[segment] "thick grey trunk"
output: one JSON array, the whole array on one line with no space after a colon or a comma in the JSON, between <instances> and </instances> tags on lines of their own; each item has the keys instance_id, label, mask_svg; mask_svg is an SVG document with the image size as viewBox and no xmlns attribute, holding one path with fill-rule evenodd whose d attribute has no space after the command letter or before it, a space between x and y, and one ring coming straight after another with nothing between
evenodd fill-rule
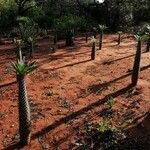
<instances>
[{"instance_id":1,"label":"thick grey trunk","mask_svg":"<svg viewBox=\"0 0 150 150\"><path fill-rule=\"evenodd\" d=\"M29 143L30 141L30 133L31 127L30 114L30 110L29 103L27 97L27 93L26 88L25 79L23 75L18 75L19 92L19 97L18 101L19 109L19 127L20 139L20 143L23 145L25 145Z\"/></svg>"},{"instance_id":2,"label":"thick grey trunk","mask_svg":"<svg viewBox=\"0 0 150 150\"><path fill-rule=\"evenodd\" d=\"M95 60L96 54L96 43L93 43L92 47L91 56L91 60Z\"/></svg>"},{"instance_id":3,"label":"thick grey trunk","mask_svg":"<svg viewBox=\"0 0 150 150\"><path fill-rule=\"evenodd\" d=\"M132 80L132 84L133 86L137 85L138 80L140 71L140 67L141 53L141 41L138 41L137 49L136 53L133 67Z\"/></svg>"},{"instance_id":4,"label":"thick grey trunk","mask_svg":"<svg viewBox=\"0 0 150 150\"><path fill-rule=\"evenodd\" d=\"M85 36L86 44L88 41L88 33L86 31Z\"/></svg>"},{"instance_id":5,"label":"thick grey trunk","mask_svg":"<svg viewBox=\"0 0 150 150\"><path fill-rule=\"evenodd\" d=\"M118 37L118 45L120 45L121 41L121 34L119 32Z\"/></svg>"},{"instance_id":6,"label":"thick grey trunk","mask_svg":"<svg viewBox=\"0 0 150 150\"><path fill-rule=\"evenodd\" d=\"M148 39L146 48L146 52L149 52L150 50L150 39Z\"/></svg>"},{"instance_id":7,"label":"thick grey trunk","mask_svg":"<svg viewBox=\"0 0 150 150\"><path fill-rule=\"evenodd\" d=\"M102 44L103 36L103 31L100 35L99 40L99 50L103 49L102 48Z\"/></svg>"}]
</instances>

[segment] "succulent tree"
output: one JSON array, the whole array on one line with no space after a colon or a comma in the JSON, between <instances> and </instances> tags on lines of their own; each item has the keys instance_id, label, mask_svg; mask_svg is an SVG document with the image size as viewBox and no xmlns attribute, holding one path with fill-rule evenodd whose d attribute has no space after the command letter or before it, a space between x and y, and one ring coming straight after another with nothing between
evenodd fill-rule
<instances>
[{"instance_id":1,"label":"succulent tree","mask_svg":"<svg viewBox=\"0 0 150 150\"><path fill-rule=\"evenodd\" d=\"M146 52L149 52L150 50L150 37L147 41Z\"/></svg>"},{"instance_id":2,"label":"succulent tree","mask_svg":"<svg viewBox=\"0 0 150 150\"><path fill-rule=\"evenodd\" d=\"M104 25L99 25L100 36L99 37L99 48L101 51L102 47L103 35L104 31L108 28Z\"/></svg>"},{"instance_id":3,"label":"succulent tree","mask_svg":"<svg viewBox=\"0 0 150 150\"><path fill-rule=\"evenodd\" d=\"M147 35L149 38L147 40L146 52L149 52L150 50L150 27L147 29L149 29L149 33L148 31Z\"/></svg>"},{"instance_id":4,"label":"succulent tree","mask_svg":"<svg viewBox=\"0 0 150 150\"><path fill-rule=\"evenodd\" d=\"M92 47L91 56L91 60L95 60L96 54L96 42L97 42L96 38L92 37Z\"/></svg>"},{"instance_id":5,"label":"succulent tree","mask_svg":"<svg viewBox=\"0 0 150 150\"><path fill-rule=\"evenodd\" d=\"M57 43L57 32L55 30L55 34L53 38L54 44L55 46Z\"/></svg>"},{"instance_id":6,"label":"succulent tree","mask_svg":"<svg viewBox=\"0 0 150 150\"><path fill-rule=\"evenodd\" d=\"M55 23L55 27L58 31L66 33L65 34L66 46L70 46L74 45L74 35L75 31L74 33L75 30L79 25L82 19L81 17L70 14L62 16L60 18L56 19Z\"/></svg>"},{"instance_id":7,"label":"succulent tree","mask_svg":"<svg viewBox=\"0 0 150 150\"><path fill-rule=\"evenodd\" d=\"M30 58L32 56L34 48L34 40L31 36L30 38L29 36L28 41L29 42L31 46L30 51Z\"/></svg>"},{"instance_id":8,"label":"succulent tree","mask_svg":"<svg viewBox=\"0 0 150 150\"><path fill-rule=\"evenodd\" d=\"M25 76L36 68L36 64L35 62L31 62L31 63L23 61L21 57L17 62L12 64L12 66L17 75L18 87L19 87L18 92L18 98L19 116L19 127L20 141L20 145L25 145L29 143L30 141L31 122L30 117L30 109L28 100L26 87L25 80Z\"/></svg>"},{"instance_id":9,"label":"succulent tree","mask_svg":"<svg viewBox=\"0 0 150 150\"><path fill-rule=\"evenodd\" d=\"M72 29L73 30L68 29L67 31L66 29L66 46L70 46L74 45L74 37L73 39L74 34L74 30Z\"/></svg>"},{"instance_id":10,"label":"succulent tree","mask_svg":"<svg viewBox=\"0 0 150 150\"><path fill-rule=\"evenodd\" d=\"M20 59L18 60L22 60L22 52L21 48L23 44L22 40L18 40L14 38L13 41L17 49L16 53L17 55L17 60Z\"/></svg>"},{"instance_id":11,"label":"succulent tree","mask_svg":"<svg viewBox=\"0 0 150 150\"><path fill-rule=\"evenodd\" d=\"M141 54L141 49L142 41L144 41L148 39L148 36L146 35L135 35L136 40L138 41L136 53L133 67L132 78L132 85L135 86L136 86L138 81L140 69Z\"/></svg>"},{"instance_id":12,"label":"succulent tree","mask_svg":"<svg viewBox=\"0 0 150 150\"><path fill-rule=\"evenodd\" d=\"M122 31L118 31L118 45L120 45L121 41L121 37Z\"/></svg>"},{"instance_id":13,"label":"succulent tree","mask_svg":"<svg viewBox=\"0 0 150 150\"><path fill-rule=\"evenodd\" d=\"M145 31L145 32L148 37L147 41L145 42L147 43L146 46L146 52L149 52L150 50L150 25L146 25L145 29L144 27Z\"/></svg>"},{"instance_id":14,"label":"succulent tree","mask_svg":"<svg viewBox=\"0 0 150 150\"><path fill-rule=\"evenodd\" d=\"M88 41L88 35L87 30L85 34L85 40L87 44Z\"/></svg>"}]
</instances>

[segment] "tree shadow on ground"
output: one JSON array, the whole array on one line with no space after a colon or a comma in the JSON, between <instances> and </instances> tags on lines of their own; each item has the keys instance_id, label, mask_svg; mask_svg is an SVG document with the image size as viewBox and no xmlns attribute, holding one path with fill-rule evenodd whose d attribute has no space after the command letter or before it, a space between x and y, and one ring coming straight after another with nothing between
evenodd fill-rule
<instances>
[{"instance_id":1,"label":"tree shadow on ground","mask_svg":"<svg viewBox=\"0 0 150 150\"><path fill-rule=\"evenodd\" d=\"M97 94L101 93L102 91L107 89L110 85L111 84L116 82L129 76L133 73L131 72L129 73L124 75L120 77L115 79L108 82L105 82L101 84L95 84L90 86L86 88L86 90L87 88L89 92L85 97L92 93ZM149 68L150 66L150 65L146 66L145 66L141 68L141 72L142 71ZM81 91L83 92L85 89L82 89Z\"/></svg>"},{"instance_id":2,"label":"tree shadow on ground","mask_svg":"<svg viewBox=\"0 0 150 150\"><path fill-rule=\"evenodd\" d=\"M1 88L13 85L14 84L18 82L16 81L14 81L12 82L1 85L0 84L0 88Z\"/></svg>"},{"instance_id":3,"label":"tree shadow on ground","mask_svg":"<svg viewBox=\"0 0 150 150\"><path fill-rule=\"evenodd\" d=\"M43 70L48 70L53 71L67 67L69 67L80 64L85 63L91 61L91 59L87 59L89 60L86 60L74 63L70 64L69 64L55 68L49 69L45 69Z\"/></svg>"},{"instance_id":4,"label":"tree shadow on ground","mask_svg":"<svg viewBox=\"0 0 150 150\"><path fill-rule=\"evenodd\" d=\"M135 54L134 54L132 55L131 55L124 57L113 60L108 61L108 63L113 63L117 61L119 61L123 59L129 58L135 56Z\"/></svg>"}]
</instances>

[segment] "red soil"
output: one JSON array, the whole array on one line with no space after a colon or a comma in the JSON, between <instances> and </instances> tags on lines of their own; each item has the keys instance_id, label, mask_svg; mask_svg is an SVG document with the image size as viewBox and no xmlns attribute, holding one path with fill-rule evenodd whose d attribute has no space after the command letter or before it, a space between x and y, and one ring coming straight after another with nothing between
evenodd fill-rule
<instances>
[{"instance_id":1,"label":"red soil","mask_svg":"<svg viewBox=\"0 0 150 150\"><path fill-rule=\"evenodd\" d=\"M106 105L107 97L112 96L117 101L112 108L118 112L114 118L114 124L121 126L131 135L148 135L150 132L150 118L146 117L146 116L150 110L150 53L145 53L145 47L143 44L143 50L141 64L141 69L140 78L137 87L132 90L129 90L128 86L131 82L131 74L129 70L132 69L136 47L136 43L133 38L130 38L125 35L120 46L118 46L115 40L118 35L105 35L102 50L98 50L97 53L96 60L92 61L90 59L91 47L91 42L85 43L84 39L80 37L75 39L75 46L66 48L58 48L55 53L51 53L48 49L49 40L42 40L38 42L38 46L35 50L32 60L37 60L39 67L26 77L28 95L31 106L32 130L32 139L31 144L21 149L26 150L37 150L46 149L53 150L58 148L62 150L66 150L69 149L69 144L74 143L79 138L78 133L82 129L84 120L95 122L98 122L102 119L99 114ZM0 126L0 149L14 149L15 145L18 141L18 127L17 86L15 74L11 69L10 62L16 60L12 44L7 44L0 47Z\"/></svg>"}]
</instances>

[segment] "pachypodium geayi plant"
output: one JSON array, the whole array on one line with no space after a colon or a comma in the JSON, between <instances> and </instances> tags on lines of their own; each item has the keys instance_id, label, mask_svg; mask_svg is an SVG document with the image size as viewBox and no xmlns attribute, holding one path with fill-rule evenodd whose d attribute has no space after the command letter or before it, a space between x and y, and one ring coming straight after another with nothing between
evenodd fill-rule
<instances>
[{"instance_id":1,"label":"pachypodium geayi plant","mask_svg":"<svg viewBox=\"0 0 150 150\"><path fill-rule=\"evenodd\" d=\"M121 37L122 31L118 31L118 45L120 45L121 41Z\"/></svg>"},{"instance_id":2,"label":"pachypodium geayi plant","mask_svg":"<svg viewBox=\"0 0 150 150\"><path fill-rule=\"evenodd\" d=\"M107 26L103 25L99 25L100 36L99 37L99 48L101 51L102 47L103 35L104 31L107 29Z\"/></svg>"},{"instance_id":3,"label":"pachypodium geayi plant","mask_svg":"<svg viewBox=\"0 0 150 150\"><path fill-rule=\"evenodd\" d=\"M34 40L31 36L30 38L29 36L28 41L31 45L30 52L30 58L32 56L34 47Z\"/></svg>"},{"instance_id":4,"label":"pachypodium geayi plant","mask_svg":"<svg viewBox=\"0 0 150 150\"><path fill-rule=\"evenodd\" d=\"M91 42L92 42L92 47L91 56L91 60L95 60L96 54L96 46L97 40L96 37L95 39L93 35Z\"/></svg>"},{"instance_id":5,"label":"pachypodium geayi plant","mask_svg":"<svg viewBox=\"0 0 150 150\"><path fill-rule=\"evenodd\" d=\"M149 39L148 35L144 34L146 35L137 35L139 34L135 35L135 37L138 43L137 44L137 48L134 62L132 76L132 85L135 86L137 85L139 75L140 71L140 65L141 57L141 53L142 41L147 41Z\"/></svg>"},{"instance_id":6,"label":"pachypodium geayi plant","mask_svg":"<svg viewBox=\"0 0 150 150\"><path fill-rule=\"evenodd\" d=\"M36 62L26 62L21 59L16 62L17 63L12 63L12 66L17 75L18 87L18 98L19 116L19 127L20 141L20 145L25 145L29 143L30 141L31 124L30 113L30 109L28 100L26 87L25 80L25 76L32 71L37 67Z\"/></svg>"},{"instance_id":7,"label":"pachypodium geayi plant","mask_svg":"<svg viewBox=\"0 0 150 150\"><path fill-rule=\"evenodd\" d=\"M20 60L24 59L22 57L22 50L21 49L23 45L23 41L19 39L18 40L14 38L13 41L17 49L17 61L18 59Z\"/></svg>"},{"instance_id":8,"label":"pachypodium geayi plant","mask_svg":"<svg viewBox=\"0 0 150 150\"><path fill-rule=\"evenodd\" d=\"M150 50L150 25L148 25L147 28L147 33L146 33L148 37L149 37L147 41L146 52L149 52Z\"/></svg>"},{"instance_id":9,"label":"pachypodium geayi plant","mask_svg":"<svg viewBox=\"0 0 150 150\"><path fill-rule=\"evenodd\" d=\"M147 36L149 37L147 40L146 52L150 52L150 32L148 34L147 32Z\"/></svg>"}]
</instances>

